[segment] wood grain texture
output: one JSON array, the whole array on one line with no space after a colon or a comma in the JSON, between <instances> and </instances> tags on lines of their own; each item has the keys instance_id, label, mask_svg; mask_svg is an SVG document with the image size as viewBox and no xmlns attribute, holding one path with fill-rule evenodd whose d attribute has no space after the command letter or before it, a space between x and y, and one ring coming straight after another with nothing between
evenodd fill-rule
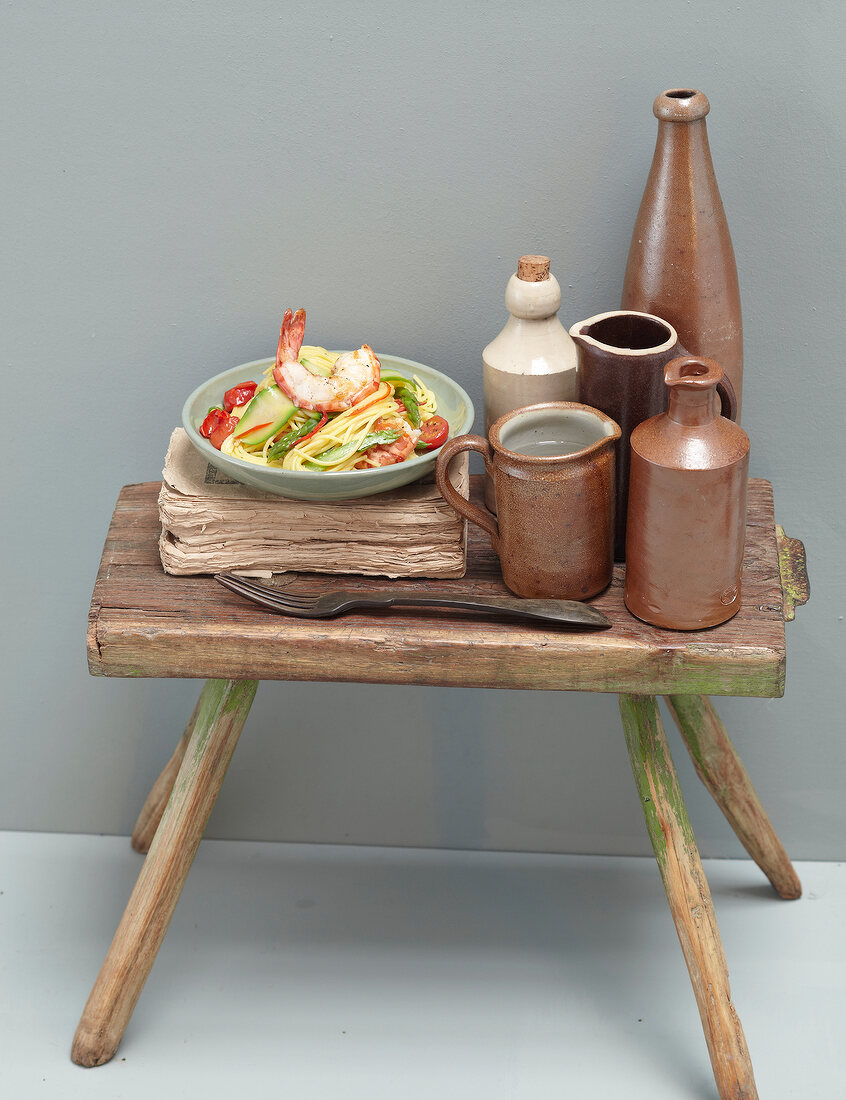
<instances>
[{"instance_id":1,"label":"wood grain texture","mask_svg":"<svg viewBox=\"0 0 846 1100\"><path fill-rule=\"evenodd\" d=\"M710 701L702 696L670 695L666 702L687 747L699 777L713 797L749 854L768 878L779 895L786 899L800 898L802 889L799 878L765 811L723 724Z\"/></svg>"},{"instance_id":2,"label":"wood grain texture","mask_svg":"<svg viewBox=\"0 0 846 1100\"><path fill-rule=\"evenodd\" d=\"M71 1053L73 1061L85 1067L97 1066L113 1058L164 937L256 691L256 681L217 681L206 692L168 803L120 923L79 1022Z\"/></svg>"},{"instance_id":3,"label":"wood grain texture","mask_svg":"<svg viewBox=\"0 0 846 1100\"><path fill-rule=\"evenodd\" d=\"M720 1100L757 1100L758 1095L743 1030L732 1001L728 973L711 897L654 696L620 696L620 707L628 749L645 819L697 1001Z\"/></svg>"},{"instance_id":4,"label":"wood grain texture","mask_svg":"<svg viewBox=\"0 0 846 1100\"><path fill-rule=\"evenodd\" d=\"M694 633L660 630L633 619L622 603L623 567L617 565L611 587L590 602L610 618L614 626L608 631L581 634L550 626L484 620L461 612L400 610L349 614L335 620L309 621L288 619L260 611L206 577L173 577L163 572L158 554L157 482L127 487L121 492L107 538L91 605L88 638L89 669L97 675L205 678L244 678L575 690L661 694L680 693L774 697L783 694L785 652L784 629L771 485L756 479L750 482L742 610L720 627ZM484 535L471 529L466 577L436 582L439 589L479 595L506 595L497 559ZM275 580L276 585L313 593L332 587L370 589L384 586L384 580L353 576L329 578L316 574L287 574ZM390 584L416 590L434 583L410 580ZM481 500L481 479L475 478L473 496Z\"/></svg>"}]
</instances>

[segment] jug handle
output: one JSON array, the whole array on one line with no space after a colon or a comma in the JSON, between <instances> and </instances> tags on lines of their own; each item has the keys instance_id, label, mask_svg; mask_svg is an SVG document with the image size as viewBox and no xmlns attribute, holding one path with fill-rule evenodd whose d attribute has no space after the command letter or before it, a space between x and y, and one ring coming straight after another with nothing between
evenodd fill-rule
<instances>
[{"instance_id":1,"label":"jug handle","mask_svg":"<svg viewBox=\"0 0 846 1100\"><path fill-rule=\"evenodd\" d=\"M439 490L448 504L463 517L479 526L489 534L495 551L499 543L499 532L497 523L492 514L470 502L458 493L450 481L448 473L451 462L462 451L476 451L483 456L488 476L492 476L492 450L488 441L480 436L469 434L448 441L443 447L437 459L435 474L436 482Z\"/></svg>"}]
</instances>

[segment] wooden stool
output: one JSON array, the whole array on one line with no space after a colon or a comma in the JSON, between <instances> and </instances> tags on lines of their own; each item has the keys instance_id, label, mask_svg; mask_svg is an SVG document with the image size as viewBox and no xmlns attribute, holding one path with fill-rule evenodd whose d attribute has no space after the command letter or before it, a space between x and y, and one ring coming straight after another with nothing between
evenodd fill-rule
<instances>
[{"instance_id":1,"label":"wooden stool","mask_svg":"<svg viewBox=\"0 0 846 1100\"><path fill-rule=\"evenodd\" d=\"M209 678L181 739L146 800L131 840L135 849L149 852L77 1028L71 1058L83 1066L98 1066L114 1056L163 939L260 679L358 682L618 692L626 740L645 819L695 993L721 1100L757 1098L750 1058L734 1006L711 898L655 698L663 693L699 774L749 853L782 898L799 898L801 884L707 695L782 696L785 660L784 624L809 596L803 547L774 525L771 485L760 479L750 481L742 610L729 624L692 634L658 630L631 618L622 602L623 567L617 566L612 586L594 602L614 623L610 631L583 634L446 612L396 611L348 616L321 622L317 646L314 622L271 616L225 591L208 577L177 578L163 574L158 555L157 484L129 486L121 492L106 542L92 601L88 639L89 664L92 674ZM472 594L504 594L496 557L481 537L469 546L467 577L437 585ZM380 579L303 574L282 579L303 592L333 586L379 588ZM284 622L286 645L279 645L280 624ZM385 664L386 645L394 658Z\"/></svg>"}]
</instances>

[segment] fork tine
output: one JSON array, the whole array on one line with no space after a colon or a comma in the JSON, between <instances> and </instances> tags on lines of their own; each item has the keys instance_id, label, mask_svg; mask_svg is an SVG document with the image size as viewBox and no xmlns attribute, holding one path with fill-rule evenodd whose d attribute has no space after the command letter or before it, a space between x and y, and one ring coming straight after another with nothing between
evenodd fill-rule
<instances>
[{"instance_id":1,"label":"fork tine","mask_svg":"<svg viewBox=\"0 0 846 1100\"><path fill-rule=\"evenodd\" d=\"M225 573L216 575L215 579L224 586L240 593L250 592L259 596L272 591L267 585L259 585L249 579L231 574Z\"/></svg>"},{"instance_id":2,"label":"fork tine","mask_svg":"<svg viewBox=\"0 0 846 1100\"><path fill-rule=\"evenodd\" d=\"M272 590L273 596L281 602L289 603L291 606L312 607L316 605L318 597L309 595L292 593L282 590L276 590Z\"/></svg>"},{"instance_id":3,"label":"fork tine","mask_svg":"<svg viewBox=\"0 0 846 1100\"><path fill-rule=\"evenodd\" d=\"M278 590L268 585L257 582L249 578L227 573L216 575L215 579L224 585L234 590L237 588L240 592L248 592L263 596L273 596L277 594Z\"/></svg>"},{"instance_id":4,"label":"fork tine","mask_svg":"<svg viewBox=\"0 0 846 1100\"><path fill-rule=\"evenodd\" d=\"M271 590L263 586L260 587L256 585L248 583L245 579L226 574L219 574L214 577L220 584L239 595L249 598L252 597L264 599Z\"/></svg>"},{"instance_id":5,"label":"fork tine","mask_svg":"<svg viewBox=\"0 0 846 1100\"><path fill-rule=\"evenodd\" d=\"M270 593L261 593L261 595L281 607L288 607L303 610L309 610L314 608L317 603L317 598L309 596L302 596L270 590Z\"/></svg>"},{"instance_id":6,"label":"fork tine","mask_svg":"<svg viewBox=\"0 0 846 1100\"><path fill-rule=\"evenodd\" d=\"M256 600L269 607L304 611L314 608L317 602L317 597L279 591L269 586L254 582L248 579L224 573L216 575L215 579L225 587L244 598Z\"/></svg>"},{"instance_id":7,"label":"fork tine","mask_svg":"<svg viewBox=\"0 0 846 1100\"><path fill-rule=\"evenodd\" d=\"M297 616L309 615L309 612L305 609L281 603L270 595L245 587L240 586L235 580L217 578L222 585L240 597L273 612Z\"/></svg>"},{"instance_id":8,"label":"fork tine","mask_svg":"<svg viewBox=\"0 0 846 1100\"><path fill-rule=\"evenodd\" d=\"M254 605L276 614L292 617L309 618L313 617L313 613L307 609L288 606L266 598L257 594L253 594L244 592L237 592L237 594Z\"/></svg>"},{"instance_id":9,"label":"fork tine","mask_svg":"<svg viewBox=\"0 0 846 1100\"><path fill-rule=\"evenodd\" d=\"M308 595L292 593L263 584L240 578L233 578L242 592L247 592L267 598L287 603L293 606L313 606L316 602L316 597Z\"/></svg>"}]
</instances>

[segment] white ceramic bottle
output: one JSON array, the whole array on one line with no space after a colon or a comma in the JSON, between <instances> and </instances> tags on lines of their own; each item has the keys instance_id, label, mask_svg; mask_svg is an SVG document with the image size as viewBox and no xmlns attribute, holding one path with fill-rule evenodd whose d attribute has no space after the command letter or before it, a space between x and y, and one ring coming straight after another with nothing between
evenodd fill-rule
<instances>
[{"instance_id":1,"label":"white ceramic bottle","mask_svg":"<svg viewBox=\"0 0 846 1100\"><path fill-rule=\"evenodd\" d=\"M578 400L577 379L577 347L557 315L561 302L561 287L550 271L550 258L537 255L526 255L519 259L517 272L511 276L506 288L505 303L510 315L503 330L483 351L485 431L501 416L517 408L542 402ZM489 509L496 511L493 487L486 477L485 501Z\"/></svg>"}]
</instances>

